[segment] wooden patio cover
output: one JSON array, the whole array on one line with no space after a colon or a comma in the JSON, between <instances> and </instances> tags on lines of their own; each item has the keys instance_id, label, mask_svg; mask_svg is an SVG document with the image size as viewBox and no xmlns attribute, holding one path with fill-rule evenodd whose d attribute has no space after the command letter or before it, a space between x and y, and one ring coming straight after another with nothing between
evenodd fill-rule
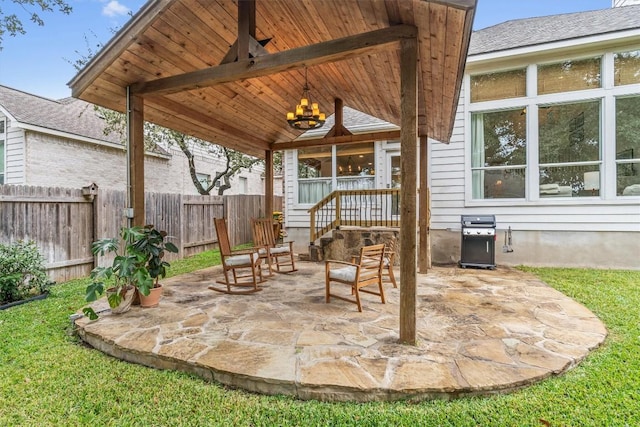
<instances>
[{"instance_id":1,"label":"wooden patio cover","mask_svg":"<svg viewBox=\"0 0 640 427\"><path fill-rule=\"evenodd\" d=\"M266 160L267 208L272 204L272 152L291 145L301 132L290 128L285 118L301 97L306 67L313 99L327 115L334 113L334 99L341 99L345 105L401 126L402 203L401 250L403 254L415 253L417 142L419 137L426 148L426 136L447 143L452 132L476 4L474 0L150 0L69 83L73 96L101 106L129 113L130 201L136 223L144 222L142 121L147 120ZM415 257L404 256L401 262L401 342L415 342ZM318 140L314 144L375 140L377 135Z\"/></svg>"}]
</instances>

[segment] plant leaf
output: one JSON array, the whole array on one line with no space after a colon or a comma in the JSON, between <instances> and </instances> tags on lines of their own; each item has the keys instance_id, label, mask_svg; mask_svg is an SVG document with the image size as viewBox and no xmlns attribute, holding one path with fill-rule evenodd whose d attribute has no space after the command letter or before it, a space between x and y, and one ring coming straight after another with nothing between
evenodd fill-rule
<instances>
[{"instance_id":1,"label":"plant leaf","mask_svg":"<svg viewBox=\"0 0 640 427\"><path fill-rule=\"evenodd\" d=\"M84 315L88 317L90 320L94 320L98 319L98 316L94 309L90 307L86 307L82 309Z\"/></svg>"}]
</instances>

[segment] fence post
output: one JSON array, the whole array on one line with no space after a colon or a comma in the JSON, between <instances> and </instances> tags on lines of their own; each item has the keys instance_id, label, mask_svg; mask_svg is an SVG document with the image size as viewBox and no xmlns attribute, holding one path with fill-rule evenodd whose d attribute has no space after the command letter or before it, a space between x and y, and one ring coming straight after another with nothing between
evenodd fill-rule
<instances>
[{"instance_id":1,"label":"fence post","mask_svg":"<svg viewBox=\"0 0 640 427\"><path fill-rule=\"evenodd\" d=\"M93 253L92 249L92 245L95 240L97 240L99 219L98 206L97 202L99 190L98 185L94 183L87 186L82 187L82 194L87 200L91 201L92 207L92 228L90 237L90 241L88 243L90 249L93 256L93 264L92 269L98 268L98 255Z\"/></svg>"}]
</instances>

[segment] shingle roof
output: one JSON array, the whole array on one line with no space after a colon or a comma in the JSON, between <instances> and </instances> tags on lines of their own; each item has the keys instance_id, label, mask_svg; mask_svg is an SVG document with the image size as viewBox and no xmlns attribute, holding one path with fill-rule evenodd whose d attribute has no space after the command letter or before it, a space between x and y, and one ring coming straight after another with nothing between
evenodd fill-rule
<instances>
[{"instance_id":1,"label":"shingle roof","mask_svg":"<svg viewBox=\"0 0 640 427\"><path fill-rule=\"evenodd\" d=\"M556 15L507 21L481 30L476 31L472 34L469 51L469 55L481 54L578 38L640 28L640 5L634 5L600 10Z\"/></svg>"},{"instance_id":2,"label":"shingle roof","mask_svg":"<svg viewBox=\"0 0 640 427\"><path fill-rule=\"evenodd\" d=\"M4 108L18 121L22 123L99 140L117 143L121 143L119 136L114 133L104 136L103 129L106 123L95 113L93 104L74 98L67 98L60 100L52 100L0 85L0 105Z\"/></svg>"},{"instance_id":3,"label":"shingle roof","mask_svg":"<svg viewBox=\"0 0 640 427\"><path fill-rule=\"evenodd\" d=\"M344 106L343 111L343 126L355 134L363 132L369 132L374 128L381 130L396 130L400 128L393 124L352 108ZM319 138L328 133L335 123L335 113L327 116L325 124L319 128L307 131L301 135L298 139Z\"/></svg>"}]
</instances>

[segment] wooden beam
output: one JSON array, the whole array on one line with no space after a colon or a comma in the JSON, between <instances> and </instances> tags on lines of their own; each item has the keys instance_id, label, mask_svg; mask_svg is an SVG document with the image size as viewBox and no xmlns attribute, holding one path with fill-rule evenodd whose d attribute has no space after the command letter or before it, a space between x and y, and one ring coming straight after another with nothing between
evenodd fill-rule
<instances>
[{"instance_id":1,"label":"wooden beam","mask_svg":"<svg viewBox=\"0 0 640 427\"><path fill-rule=\"evenodd\" d=\"M401 244L400 271L401 282L400 291L400 342L404 344L416 345L416 304L417 284L416 261L416 222L417 218L416 205L417 155L417 39L407 39L401 41L400 63L401 69L401 195L400 210L400 240Z\"/></svg>"},{"instance_id":2,"label":"wooden beam","mask_svg":"<svg viewBox=\"0 0 640 427\"><path fill-rule=\"evenodd\" d=\"M411 25L398 25L347 37L249 59L243 59L238 61L187 73L145 82L140 82L132 85L132 91L137 94L161 93L166 94L189 90L242 80L250 78L255 78L310 66L340 61L363 55L370 54L386 48L385 45L409 38L415 38L417 33L416 27Z\"/></svg>"},{"instance_id":3,"label":"wooden beam","mask_svg":"<svg viewBox=\"0 0 640 427\"><path fill-rule=\"evenodd\" d=\"M270 42L271 38L258 41L252 37L250 37L249 42L249 58L261 56L268 55L269 53L264 46ZM236 62L238 58L238 41L236 40L220 63L221 64Z\"/></svg>"},{"instance_id":4,"label":"wooden beam","mask_svg":"<svg viewBox=\"0 0 640 427\"><path fill-rule=\"evenodd\" d=\"M428 140L426 136L420 136L419 180L420 184L419 201L419 232L418 269L419 273L426 274L431 267L430 236L430 225L429 221L430 201L430 194L428 186Z\"/></svg>"},{"instance_id":5,"label":"wooden beam","mask_svg":"<svg viewBox=\"0 0 640 427\"><path fill-rule=\"evenodd\" d=\"M342 136L347 135L352 135L352 133L344 126L343 121L343 101L339 98L335 98L334 103L334 125L325 136L325 138L330 137Z\"/></svg>"},{"instance_id":6,"label":"wooden beam","mask_svg":"<svg viewBox=\"0 0 640 427\"><path fill-rule=\"evenodd\" d=\"M271 143L271 149L276 150L297 149L333 145L388 140L399 139L401 136L401 130L394 130L392 131L388 131L338 136L304 140L298 140L280 143Z\"/></svg>"},{"instance_id":7,"label":"wooden beam","mask_svg":"<svg viewBox=\"0 0 640 427\"><path fill-rule=\"evenodd\" d=\"M133 208L133 217L129 219L132 226L141 226L145 224L144 167L144 101L142 97L137 95L133 95L127 90L127 150L128 170L127 182L128 208Z\"/></svg>"},{"instance_id":8,"label":"wooden beam","mask_svg":"<svg viewBox=\"0 0 640 427\"><path fill-rule=\"evenodd\" d=\"M237 60L245 60L250 58L249 51L249 45L251 37L255 40L256 15L255 14L255 0L238 0L238 24L237 47Z\"/></svg>"},{"instance_id":9,"label":"wooden beam","mask_svg":"<svg viewBox=\"0 0 640 427\"><path fill-rule=\"evenodd\" d=\"M273 164L274 166L273 151L271 150L266 150L265 155L265 218L271 218L273 212L274 192L274 182Z\"/></svg>"}]
</instances>

